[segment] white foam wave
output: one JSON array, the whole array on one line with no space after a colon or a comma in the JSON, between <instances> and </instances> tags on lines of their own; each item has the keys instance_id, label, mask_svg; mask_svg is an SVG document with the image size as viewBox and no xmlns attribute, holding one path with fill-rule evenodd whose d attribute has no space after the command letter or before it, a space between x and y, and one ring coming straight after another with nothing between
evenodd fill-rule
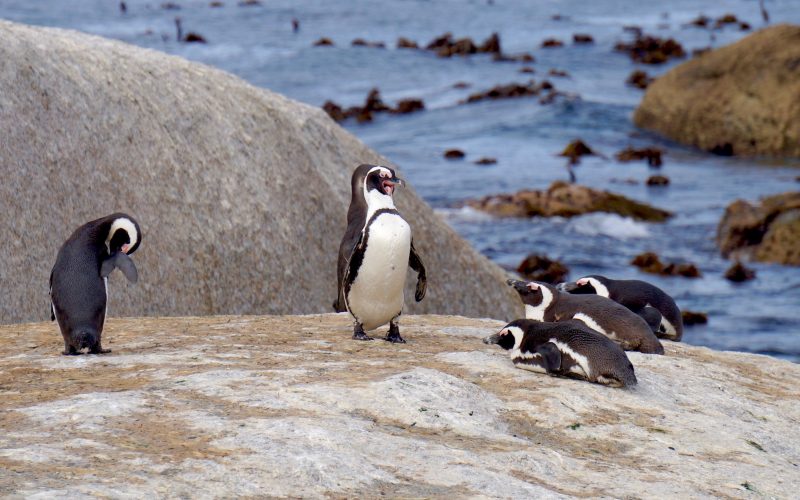
<instances>
[{"instance_id":1,"label":"white foam wave","mask_svg":"<svg viewBox=\"0 0 800 500\"><path fill-rule=\"evenodd\" d=\"M492 220L492 216L486 213L467 206L464 206L459 208L443 208L435 209L435 213L447 221L470 222L479 222Z\"/></svg>"},{"instance_id":2,"label":"white foam wave","mask_svg":"<svg viewBox=\"0 0 800 500\"><path fill-rule=\"evenodd\" d=\"M604 235L619 239L640 238L646 238L650 236L650 231L647 225L644 223L636 221L628 217L623 217L616 214L602 213L594 213L574 218L569 221L567 229L577 233L591 236Z\"/></svg>"}]
</instances>

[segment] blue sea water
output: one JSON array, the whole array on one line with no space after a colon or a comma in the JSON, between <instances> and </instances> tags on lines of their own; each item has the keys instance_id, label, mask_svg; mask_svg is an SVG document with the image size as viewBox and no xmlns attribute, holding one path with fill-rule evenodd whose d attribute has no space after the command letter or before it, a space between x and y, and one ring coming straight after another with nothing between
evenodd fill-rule
<instances>
[{"instance_id":1,"label":"blue sea water","mask_svg":"<svg viewBox=\"0 0 800 500\"><path fill-rule=\"evenodd\" d=\"M632 63L626 55L613 52L614 43L631 38L622 27L636 24L649 34L675 38L689 50L728 44L748 34L733 26L714 31L686 26L701 13L714 18L730 12L757 28L764 26L757 0L674 0L669 2L616 0L580 1L469 0L319 1L264 0L261 5L244 7L231 0L214 9L208 1L178 0L179 10L164 9L161 2L128 0L124 15L115 0L0 0L0 18L26 23L76 29L175 54L233 72L250 82L317 106L330 99L347 106L362 103L370 89L378 87L387 103L412 96L425 100L426 111L405 116L379 115L369 124L344 123L351 132L399 165L414 188L463 236L481 252L502 265L514 267L528 253L545 254L570 266L572 279L591 273L649 280L673 295L681 308L708 312L709 324L687 328L685 342L717 348L762 353L800 362L800 268L753 262L758 279L742 284L729 283L722 275L730 263L721 258L713 242L717 224L727 204L738 198L752 199L799 188L800 162L725 158L683 147L634 128L630 118L643 92L625 85L625 79L636 68L657 76L676 63L648 67ZM605 156L586 159L575 169L579 183L613 191L673 211L677 215L665 224L645 224L602 213L571 219L497 220L459 206L467 198L528 188L546 188L553 180L568 179L563 159L556 154L578 137ZM487 55L442 59L429 52L394 48L400 35L424 44L447 31L481 41L497 31L505 53L533 53L535 74L520 74L521 63L497 63ZM549 80L560 90L576 96L543 106L534 98L457 105L465 96L501 83L526 82L529 78ZM704 275L701 279L646 276L628 264L634 254L653 249L665 259L696 262ZM668 188L647 188L643 181L654 172L642 162L622 164L613 160L613 153L627 146L655 145L667 151L661 172L673 181ZM796 0L767 0L770 21L800 23L800 6ZM209 44L182 44L175 40L175 17L181 17L183 29L202 34ZM387 49L351 47L354 38L386 42ZM455 147L468 153L464 161L444 160L442 152ZM590 45L572 45L572 33L589 33L596 42ZM564 40L563 48L544 49L539 46L546 37ZM497 157L497 165L478 166L472 162L482 156ZM313 47L313 42L323 36L333 39L335 47ZM547 76L550 68L569 72L566 78ZM294 34L291 19L298 19L301 29ZM465 82L469 88L454 88L456 82Z\"/></svg>"}]
</instances>

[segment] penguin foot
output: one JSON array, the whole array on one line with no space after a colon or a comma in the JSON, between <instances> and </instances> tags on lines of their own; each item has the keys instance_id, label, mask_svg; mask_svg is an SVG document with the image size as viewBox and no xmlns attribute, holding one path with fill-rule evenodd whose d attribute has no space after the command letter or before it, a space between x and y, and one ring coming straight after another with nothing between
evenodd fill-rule
<instances>
[{"instance_id":1,"label":"penguin foot","mask_svg":"<svg viewBox=\"0 0 800 500\"><path fill-rule=\"evenodd\" d=\"M373 338L366 335L361 324L357 323L354 328L353 339L356 340L362 340L366 341L370 340L374 340Z\"/></svg>"},{"instance_id":2,"label":"penguin foot","mask_svg":"<svg viewBox=\"0 0 800 500\"><path fill-rule=\"evenodd\" d=\"M76 356L81 354L81 353L73 349L69 350L62 351L62 355L69 356Z\"/></svg>"},{"instance_id":3,"label":"penguin foot","mask_svg":"<svg viewBox=\"0 0 800 500\"><path fill-rule=\"evenodd\" d=\"M398 333L394 333L390 332L384 339L385 340L392 343L406 343L406 342L400 335L398 331Z\"/></svg>"},{"instance_id":4,"label":"penguin foot","mask_svg":"<svg viewBox=\"0 0 800 500\"><path fill-rule=\"evenodd\" d=\"M112 350L111 349L107 349L97 348L98 349L91 350L90 349L89 354L107 354L112 352Z\"/></svg>"}]
</instances>

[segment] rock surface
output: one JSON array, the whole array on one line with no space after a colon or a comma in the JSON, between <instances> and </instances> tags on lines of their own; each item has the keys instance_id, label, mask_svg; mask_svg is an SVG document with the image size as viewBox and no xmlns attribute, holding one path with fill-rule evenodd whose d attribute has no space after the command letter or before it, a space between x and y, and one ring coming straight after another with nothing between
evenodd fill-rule
<instances>
[{"instance_id":1,"label":"rock surface","mask_svg":"<svg viewBox=\"0 0 800 500\"><path fill-rule=\"evenodd\" d=\"M757 32L733 44L704 54L673 69L649 85L642 101L634 116L634 122L638 126L658 132L674 140L706 150L739 155L771 155L800 157L800 25L777 25Z\"/></svg>"},{"instance_id":2,"label":"rock surface","mask_svg":"<svg viewBox=\"0 0 800 500\"><path fill-rule=\"evenodd\" d=\"M116 211L131 213L143 227L143 242L134 257L140 273L139 284L131 287L115 272L111 278L109 315L120 316L244 313L308 313L329 311L336 294L336 259L350 197L350 173L359 163L391 164L329 119L322 110L255 87L225 72L157 52L71 31L32 27L0 21L0 165L2 169L0 233L0 323L49 318L48 277L59 246L79 224ZM456 235L410 188L397 190L397 205L415 229L415 244L428 268L428 296L420 305L408 300L409 312L434 312L511 318L517 299L504 283L505 274ZM410 282L407 297L413 296Z\"/></svg>"},{"instance_id":3,"label":"rock surface","mask_svg":"<svg viewBox=\"0 0 800 500\"><path fill-rule=\"evenodd\" d=\"M595 212L615 213L625 217L654 222L662 222L672 215L668 212L627 198L621 195L564 182L556 181L546 191L534 190L524 190L514 194L491 195L477 200L469 200L465 203L471 207L497 216L508 217L558 216L569 217Z\"/></svg>"},{"instance_id":4,"label":"rock surface","mask_svg":"<svg viewBox=\"0 0 800 500\"><path fill-rule=\"evenodd\" d=\"M514 369L505 351L481 343L481 337L498 330L502 322L442 316L404 317L405 346L350 341L350 322L344 314L296 317L225 317L111 320L106 331L112 355L61 357L59 336L52 323L0 327L0 461L0 490L12 498L102 496L214 498L269 495L299 497L465 497L560 498L568 496L628 498L791 497L800 487L800 438L796 432L800 414L800 366L759 355L727 353L665 341L666 356L629 353L639 384L629 391Z\"/></svg>"},{"instance_id":5,"label":"rock surface","mask_svg":"<svg viewBox=\"0 0 800 500\"><path fill-rule=\"evenodd\" d=\"M771 196L764 198L756 205L744 200L737 200L728 206L717 228L717 243L723 255L727 257L754 259L760 261L794 265L800 265L800 190Z\"/></svg>"}]
</instances>

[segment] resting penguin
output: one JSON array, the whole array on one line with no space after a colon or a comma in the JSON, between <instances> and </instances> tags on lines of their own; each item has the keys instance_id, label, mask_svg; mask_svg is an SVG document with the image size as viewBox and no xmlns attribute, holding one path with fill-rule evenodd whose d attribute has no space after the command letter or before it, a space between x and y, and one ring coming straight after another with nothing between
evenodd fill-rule
<instances>
[{"instance_id":1,"label":"resting penguin","mask_svg":"<svg viewBox=\"0 0 800 500\"><path fill-rule=\"evenodd\" d=\"M649 283L639 280L614 280L598 275L591 275L579 279L571 283L563 283L558 285L558 290L576 294L596 294L610 299L621 304L640 316L648 322L655 334L659 337L677 341L681 341L683 330L683 324L680 310L673 299L661 289Z\"/></svg>"},{"instance_id":2,"label":"resting penguin","mask_svg":"<svg viewBox=\"0 0 800 500\"><path fill-rule=\"evenodd\" d=\"M337 312L349 311L355 320L353 339L361 340L373 340L363 332L375 329L389 322L390 328L385 340L397 343L406 342L400 335L397 321L404 304L404 289L406 278L406 270L409 266L418 273L415 298L418 303L425 297L427 282L425 268L414 246L410 227L395 208L392 196L397 185L402 185L402 181L396 177L395 172L388 167L364 164L357 167L353 173L351 182L352 196L347 218L347 228L340 246L338 262L338 297L333 306Z\"/></svg>"},{"instance_id":3,"label":"resting penguin","mask_svg":"<svg viewBox=\"0 0 800 500\"><path fill-rule=\"evenodd\" d=\"M515 288L525 306L526 318L539 321L556 322L573 319L581 321L587 326L620 344L623 349L640 351L644 353L663 354L663 347L646 322L641 318L623 306L607 298L596 295L575 295L558 291L555 286L539 282L527 282L508 279L507 283Z\"/></svg>"},{"instance_id":4,"label":"resting penguin","mask_svg":"<svg viewBox=\"0 0 800 500\"><path fill-rule=\"evenodd\" d=\"M116 213L87 223L75 230L60 248L50 276L51 320L57 320L65 343L64 355L77 355L84 348L88 348L89 353L96 354L111 352L101 347L101 338L107 310L107 277L115 268L119 268L130 282L135 283L138 279L137 270L129 255L136 251L141 241L142 236L138 223L131 217L123 213Z\"/></svg>"},{"instance_id":5,"label":"resting penguin","mask_svg":"<svg viewBox=\"0 0 800 500\"><path fill-rule=\"evenodd\" d=\"M497 344L510 352L511 359L516 367L527 370L585 380L596 383L617 387L633 386L637 383L633 366L622 349L607 337L590 329L578 320L569 320L561 322L541 322L529 319L519 319L507 325L498 333L484 339L485 344Z\"/></svg>"}]
</instances>

